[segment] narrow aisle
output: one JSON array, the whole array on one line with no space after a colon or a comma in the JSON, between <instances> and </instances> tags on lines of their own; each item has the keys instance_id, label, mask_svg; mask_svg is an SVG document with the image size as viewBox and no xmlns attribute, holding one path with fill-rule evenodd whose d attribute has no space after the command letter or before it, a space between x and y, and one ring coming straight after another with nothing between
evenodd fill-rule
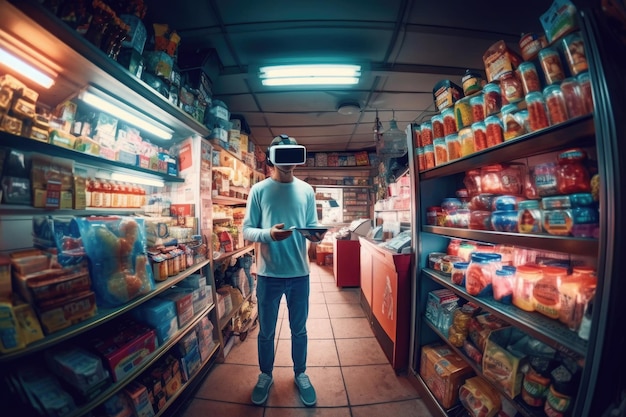
<instances>
[{"instance_id":1,"label":"narrow aisle","mask_svg":"<svg viewBox=\"0 0 626 417\"><path fill-rule=\"evenodd\" d=\"M400 415L410 417L427 417L431 416L415 389L405 377L396 375L377 342L359 302L359 288L336 288L332 267L319 266L311 262L311 284L310 311L307 329L309 340L307 373L317 392L317 406L310 408L305 407L300 400L294 383L290 349L290 333L286 306L283 301L277 326L276 355L273 386L265 406L256 406L251 403L250 395L259 373L257 361L257 341L258 327L251 331L243 342L237 341L226 359L225 363L215 365L197 391L182 416L187 417L221 416L236 417L287 417L310 416L335 417L369 417L389 415Z\"/></svg>"}]
</instances>

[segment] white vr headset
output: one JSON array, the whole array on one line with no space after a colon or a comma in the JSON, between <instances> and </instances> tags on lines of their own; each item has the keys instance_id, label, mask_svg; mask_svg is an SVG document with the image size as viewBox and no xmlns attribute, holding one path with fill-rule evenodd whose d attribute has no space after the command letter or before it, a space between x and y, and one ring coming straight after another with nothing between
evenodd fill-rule
<instances>
[{"instance_id":1,"label":"white vr headset","mask_svg":"<svg viewBox=\"0 0 626 417\"><path fill-rule=\"evenodd\" d=\"M306 148L302 145L282 145L271 146L269 149L269 153L268 158L271 163L278 166L283 165L301 165L306 163Z\"/></svg>"}]
</instances>

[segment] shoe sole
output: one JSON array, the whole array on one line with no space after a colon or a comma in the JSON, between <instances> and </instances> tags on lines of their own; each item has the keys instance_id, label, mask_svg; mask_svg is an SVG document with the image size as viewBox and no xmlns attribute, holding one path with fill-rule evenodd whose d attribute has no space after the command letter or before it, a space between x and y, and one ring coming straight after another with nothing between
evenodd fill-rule
<instances>
[{"instance_id":1,"label":"shoe sole","mask_svg":"<svg viewBox=\"0 0 626 417\"><path fill-rule=\"evenodd\" d=\"M267 389L267 393L266 396L261 400L263 401L256 401L253 399L251 399L252 403L256 405L263 405L267 400L269 396L269 391L271 387L273 384L273 380L272 380L269 385Z\"/></svg>"}]
</instances>

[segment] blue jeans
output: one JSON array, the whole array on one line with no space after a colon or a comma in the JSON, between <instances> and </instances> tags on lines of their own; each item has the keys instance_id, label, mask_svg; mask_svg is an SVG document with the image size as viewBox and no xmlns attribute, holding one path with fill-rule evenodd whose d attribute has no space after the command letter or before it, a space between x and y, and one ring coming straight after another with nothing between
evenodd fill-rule
<instances>
[{"instance_id":1,"label":"blue jeans","mask_svg":"<svg viewBox=\"0 0 626 417\"><path fill-rule=\"evenodd\" d=\"M258 338L258 358L261 372L272 376L275 356L274 348L276 327L280 302L283 294L286 298L289 316L289 322L291 333L291 351L295 375L306 371L307 346L307 337L306 324L308 316L310 286L309 275L292 278L275 278L263 276L257 276L257 295L259 323L260 327Z\"/></svg>"}]
</instances>

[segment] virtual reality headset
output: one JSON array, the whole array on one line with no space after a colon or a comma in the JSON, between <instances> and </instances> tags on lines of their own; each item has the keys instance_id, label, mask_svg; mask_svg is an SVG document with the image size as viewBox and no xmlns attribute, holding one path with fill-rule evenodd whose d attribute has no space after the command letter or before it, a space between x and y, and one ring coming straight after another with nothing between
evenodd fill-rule
<instances>
[{"instance_id":1,"label":"virtual reality headset","mask_svg":"<svg viewBox=\"0 0 626 417\"><path fill-rule=\"evenodd\" d=\"M284 165L301 165L306 163L306 148L302 145L291 145L282 144L278 145L272 146L268 149L268 158L271 164L279 166Z\"/></svg>"}]
</instances>

